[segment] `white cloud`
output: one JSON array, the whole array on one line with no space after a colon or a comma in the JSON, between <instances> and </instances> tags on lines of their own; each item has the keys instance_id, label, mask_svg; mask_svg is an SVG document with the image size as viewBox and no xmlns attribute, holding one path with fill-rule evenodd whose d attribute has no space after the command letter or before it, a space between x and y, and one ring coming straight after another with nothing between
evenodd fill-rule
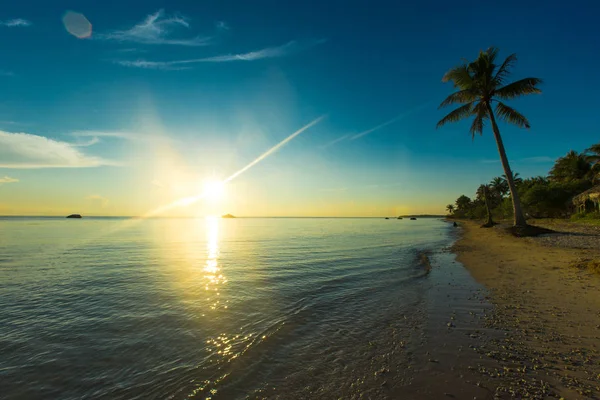
<instances>
[{"instance_id":1,"label":"white cloud","mask_svg":"<svg viewBox=\"0 0 600 400\"><path fill-rule=\"evenodd\" d=\"M320 148L323 149L327 148L344 140L349 138L351 136L350 134L346 134L331 141L321 146Z\"/></svg>"},{"instance_id":2,"label":"white cloud","mask_svg":"<svg viewBox=\"0 0 600 400\"><path fill-rule=\"evenodd\" d=\"M32 25L32 22L24 19L18 18L9 20L1 21L0 22L0 26L11 27L27 27Z\"/></svg>"},{"instance_id":3,"label":"white cloud","mask_svg":"<svg viewBox=\"0 0 600 400\"><path fill-rule=\"evenodd\" d=\"M553 157L541 156L538 156L534 157L529 157L521 159L520 161L530 163L551 163L555 162L558 157Z\"/></svg>"},{"instance_id":4,"label":"white cloud","mask_svg":"<svg viewBox=\"0 0 600 400\"><path fill-rule=\"evenodd\" d=\"M118 30L104 34L99 34L95 36L100 39L139 43L143 44L193 46L205 46L211 44L213 37L204 37L200 36L184 39L178 39L172 38L173 32L178 29L189 29L189 22L184 17L176 15L166 15L163 9L156 12L156 13L148 15L145 20L126 30Z\"/></svg>"},{"instance_id":5,"label":"white cloud","mask_svg":"<svg viewBox=\"0 0 600 400\"><path fill-rule=\"evenodd\" d=\"M533 157L529 157L517 159L512 159L508 161L511 163L526 163L530 164L541 163L551 163L555 162L558 157L537 156ZM500 163L500 159L484 159L479 162L486 164L495 164Z\"/></svg>"},{"instance_id":6,"label":"white cloud","mask_svg":"<svg viewBox=\"0 0 600 400\"><path fill-rule=\"evenodd\" d=\"M197 63L215 63L241 61L252 61L269 58L277 58L286 56L290 54L299 52L323 43L326 40L318 40L316 41L299 43L295 41L291 41L281 46L271 47L245 53L220 55L209 57L183 60L167 61L152 61L140 59L132 61L128 60L118 60L114 62L118 64L129 67L133 67L151 69L161 69L165 70L184 69L184 66Z\"/></svg>"},{"instance_id":7,"label":"white cloud","mask_svg":"<svg viewBox=\"0 0 600 400\"><path fill-rule=\"evenodd\" d=\"M175 140L164 135L135 132L111 131L77 131L72 133L73 136L78 138L85 137L89 137L93 138L89 142L81 144L76 143L74 146L87 146L99 142L101 137L121 139L132 141L152 143L170 143Z\"/></svg>"},{"instance_id":8,"label":"white cloud","mask_svg":"<svg viewBox=\"0 0 600 400\"><path fill-rule=\"evenodd\" d=\"M19 179L13 178L11 177L5 176L2 178L0 178L0 185L8 183L14 183L19 182Z\"/></svg>"},{"instance_id":9,"label":"white cloud","mask_svg":"<svg viewBox=\"0 0 600 400\"><path fill-rule=\"evenodd\" d=\"M226 22L222 21L218 21L216 24L216 28L223 31L230 30L230 27Z\"/></svg>"},{"instance_id":10,"label":"white cloud","mask_svg":"<svg viewBox=\"0 0 600 400\"><path fill-rule=\"evenodd\" d=\"M432 103L428 102L402 113L395 117L383 123L372 128L359 133L351 137L350 140L355 140L383 128L396 122L416 112L420 111L424 109Z\"/></svg>"},{"instance_id":11,"label":"white cloud","mask_svg":"<svg viewBox=\"0 0 600 400\"><path fill-rule=\"evenodd\" d=\"M119 165L116 162L104 159L100 157L87 155L78 150L72 143L64 142L41 136L25 133L15 133L0 131L0 168L30 169L33 168L66 168L93 167L113 165Z\"/></svg>"},{"instance_id":12,"label":"white cloud","mask_svg":"<svg viewBox=\"0 0 600 400\"><path fill-rule=\"evenodd\" d=\"M106 208L107 207L109 203L109 199L100 195L96 194L92 195L90 195L85 198L88 200L90 200L102 208Z\"/></svg>"},{"instance_id":13,"label":"white cloud","mask_svg":"<svg viewBox=\"0 0 600 400\"><path fill-rule=\"evenodd\" d=\"M151 181L152 186L153 185L161 188L164 187L164 186L161 181L160 181L156 179L155 179Z\"/></svg>"}]
</instances>

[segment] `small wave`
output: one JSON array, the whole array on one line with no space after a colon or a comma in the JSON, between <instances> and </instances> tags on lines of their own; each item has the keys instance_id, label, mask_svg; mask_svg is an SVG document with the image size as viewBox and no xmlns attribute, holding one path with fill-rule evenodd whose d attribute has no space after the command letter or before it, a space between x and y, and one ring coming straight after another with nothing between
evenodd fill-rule
<instances>
[{"instance_id":1,"label":"small wave","mask_svg":"<svg viewBox=\"0 0 600 400\"><path fill-rule=\"evenodd\" d=\"M417 267L423 269L425 272L425 274L429 274L431 271L432 267L429 255L430 256L431 252L427 250L420 250L417 252L416 261Z\"/></svg>"}]
</instances>

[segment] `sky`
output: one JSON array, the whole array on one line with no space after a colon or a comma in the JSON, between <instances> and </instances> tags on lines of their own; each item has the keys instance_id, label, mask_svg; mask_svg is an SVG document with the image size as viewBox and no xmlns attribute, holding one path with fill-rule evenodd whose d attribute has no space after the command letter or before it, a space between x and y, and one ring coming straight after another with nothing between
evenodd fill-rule
<instances>
[{"instance_id":1,"label":"sky","mask_svg":"<svg viewBox=\"0 0 600 400\"><path fill-rule=\"evenodd\" d=\"M491 46L500 47L502 57L516 52L519 59L512 78L541 77L543 94L515 100L511 104L530 119L530 131L502 124L500 128L513 169L525 177L546 174L555 159L572 149L580 152L600 140L599 101L594 89L600 87L600 28L596 20L600 7L595 1L504 1L501 6L493 2L399 1L153 1L23 1L3 3L0 12L0 215L63 215L70 214L124 216L156 215L193 216L228 213L238 216L386 216L414 213L440 213L462 193L472 196L477 186L503 173L491 130L471 140L468 121L436 129L436 124L449 110L437 107L454 88L440 81L445 71ZM225 181L223 197L206 195L206 182Z\"/></svg>"}]
</instances>

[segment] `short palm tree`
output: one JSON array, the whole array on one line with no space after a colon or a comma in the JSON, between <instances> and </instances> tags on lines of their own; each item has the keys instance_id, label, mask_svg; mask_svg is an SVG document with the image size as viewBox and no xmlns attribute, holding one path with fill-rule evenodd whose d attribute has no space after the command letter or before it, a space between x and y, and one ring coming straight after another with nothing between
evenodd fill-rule
<instances>
[{"instance_id":1,"label":"short palm tree","mask_svg":"<svg viewBox=\"0 0 600 400\"><path fill-rule=\"evenodd\" d=\"M450 213L448 214L452 214L454 210L454 205L450 204L449 203L446 207L446 210Z\"/></svg>"},{"instance_id":2,"label":"short palm tree","mask_svg":"<svg viewBox=\"0 0 600 400\"><path fill-rule=\"evenodd\" d=\"M477 191L478 197L483 200L486 208L487 220L483 227L491 227L495 225L492 218L491 205L491 200L492 194L489 185L480 185Z\"/></svg>"},{"instance_id":3,"label":"short palm tree","mask_svg":"<svg viewBox=\"0 0 600 400\"><path fill-rule=\"evenodd\" d=\"M586 153L588 153L588 159L591 163L595 165L599 163L600 163L600 143L597 143L586 150Z\"/></svg>"},{"instance_id":4,"label":"short palm tree","mask_svg":"<svg viewBox=\"0 0 600 400\"><path fill-rule=\"evenodd\" d=\"M518 172L514 173L513 174L513 181L514 183L517 187L523 183L523 180ZM506 178L506 174L503 174L501 178L505 183L505 184L508 188L508 179Z\"/></svg>"},{"instance_id":5,"label":"short palm tree","mask_svg":"<svg viewBox=\"0 0 600 400\"><path fill-rule=\"evenodd\" d=\"M490 183L491 188L503 198L508 194L509 190L508 184L507 184L506 180L501 177L494 177Z\"/></svg>"},{"instance_id":6,"label":"short palm tree","mask_svg":"<svg viewBox=\"0 0 600 400\"><path fill-rule=\"evenodd\" d=\"M592 165L588 157L584 154L571 150L565 156L558 158L549 173L550 180L561 182L569 182L584 179L592 179Z\"/></svg>"},{"instance_id":7,"label":"short palm tree","mask_svg":"<svg viewBox=\"0 0 600 400\"><path fill-rule=\"evenodd\" d=\"M597 143L586 150L586 153L588 153L588 161L592 163L593 179L596 181L600 180L600 143Z\"/></svg>"},{"instance_id":8,"label":"short palm tree","mask_svg":"<svg viewBox=\"0 0 600 400\"><path fill-rule=\"evenodd\" d=\"M464 104L451 112L438 122L437 127L466 118L474 117L470 130L472 137L476 134L481 134L487 120L491 123L501 161L507 180L512 199L514 215L514 227L527 227L526 221L522 210L513 176L496 120L496 116L505 121L522 128L529 128L530 124L524 115L502 102L529 94L542 93L538 86L542 81L537 78L526 78L507 84L506 80L517 59L515 54L508 56L499 66L496 62L498 48L491 47L485 51L481 51L477 59L472 62L467 62L450 69L443 77L442 82L452 81L458 91L450 95L441 104L439 108L459 103Z\"/></svg>"}]
</instances>

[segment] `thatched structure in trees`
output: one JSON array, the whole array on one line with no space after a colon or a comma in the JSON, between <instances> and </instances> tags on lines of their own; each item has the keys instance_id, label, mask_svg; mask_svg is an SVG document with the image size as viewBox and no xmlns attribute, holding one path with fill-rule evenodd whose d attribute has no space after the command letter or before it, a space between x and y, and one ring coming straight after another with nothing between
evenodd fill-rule
<instances>
[{"instance_id":1,"label":"thatched structure in trees","mask_svg":"<svg viewBox=\"0 0 600 400\"><path fill-rule=\"evenodd\" d=\"M573 199L573 203L577 209L578 212L595 211L600 211L600 185L596 185L590 189L583 192L577 195Z\"/></svg>"}]
</instances>

